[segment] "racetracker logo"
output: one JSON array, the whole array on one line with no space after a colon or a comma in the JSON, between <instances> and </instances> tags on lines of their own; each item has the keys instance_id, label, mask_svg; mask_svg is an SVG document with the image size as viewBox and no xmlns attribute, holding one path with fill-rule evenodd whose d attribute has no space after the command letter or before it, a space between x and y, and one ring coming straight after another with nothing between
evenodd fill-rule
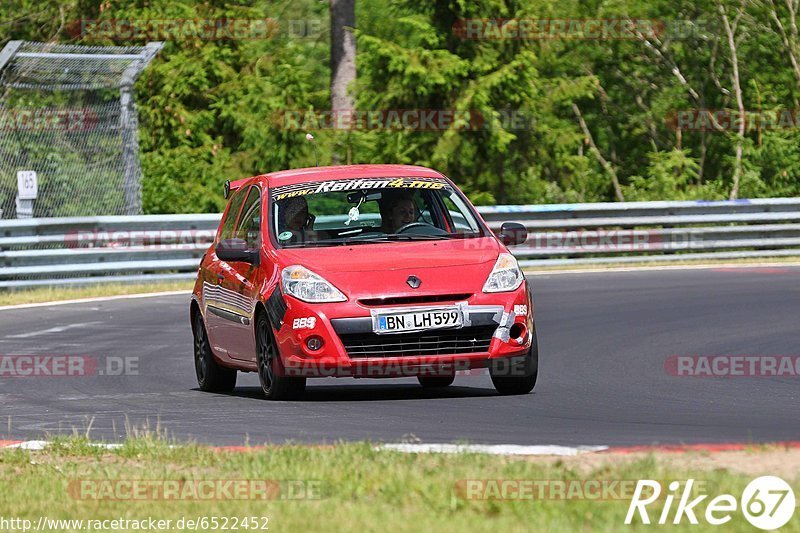
<instances>
[{"instance_id":1,"label":"racetracker logo","mask_svg":"<svg viewBox=\"0 0 800 533\"><path fill-rule=\"evenodd\" d=\"M278 113L274 116L274 122L282 129L296 131L331 130L366 131L414 131L418 132L459 130L460 131L472 131L498 129L517 131L534 129L535 121L531 114L521 110L508 109L494 110L490 115L474 110L436 109L389 109L385 110L327 110L323 111L289 110Z\"/></svg>"},{"instance_id":2,"label":"racetracker logo","mask_svg":"<svg viewBox=\"0 0 800 533\"><path fill-rule=\"evenodd\" d=\"M139 375L139 358L135 356L130 357L112 356L101 359L93 356L75 355L8 355L0 357L0 378L9 378L13 377L26 378L57 377L117 376Z\"/></svg>"},{"instance_id":3,"label":"racetracker logo","mask_svg":"<svg viewBox=\"0 0 800 533\"><path fill-rule=\"evenodd\" d=\"M597 501L632 499L639 480L604 479L544 480L518 479L470 479L457 481L454 488L457 495L463 499L472 500L589 500ZM642 493L647 496L653 496L653 488L648 488ZM699 487L704 486L704 482L700 482ZM700 488L695 484L695 491Z\"/></svg>"},{"instance_id":4,"label":"racetracker logo","mask_svg":"<svg viewBox=\"0 0 800 533\"><path fill-rule=\"evenodd\" d=\"M299 39L317 39L325 35L325 27L323 19L304 19L282 20L272 18L258 19L235 19L231 18L213 19L157 19L143 18L141 19L79 19L68 24L67 31L73 38L91 40L134 41L178 41L195 39L208 41L273 39L281 37Z\"/></svg>"},{"instance_id":5,"label":"racetracker logo","mask_svg":"<svg viewBox=\"0 0 800 533\"><path fill-rule=\"evenodd\" d=\"M759 529L768 530L778 529L790 521L795 511L795 496L791 486L782 479L774 476L764 476L751 481L744 490L739 501L732 494L723 494L715 497L706 503L705 512L700 514L700 506L708 497L707 493L690 500L695 489L695 480L689 479L684 483L673 481L669 484L664 503L656 523L662 525L669 523L672 514L671 524L678 525L686 521L693 525L699 524L698 513L709 525L722 525L731 521L735 512L740 509L749 523ZM647 525L652 523L647 507L662 497L662 484L654 480L639 480L624 522L629 525L633 523L637 514L641 523ZM677 498L678 502L673 515L673 503Z\"/></svg>"},{"instance_id":6,"label":"racetracker logo","mask_svg":"<svg viewBox=\"0 0 800 533\"><path fill-rule=\"evenodd\" d=\"M69 248L87 248L102 247L128 249L140 249L151 248L175 250L205 250L214 240L216 233L215 228L205 230L118 230L106 231L102 230L82 231L70 231L64 237L64 245Z\"/></svg>"},{"instance_id":7,"label":"racetracker logo","mask_svg":"<svg viewBox=\"0 0 800 533\"><path fill-rule=\"evenodd\" d=\"M229 480L225 479L202 480L130 479L72 479L68 484L67 493L75 500L147 501L151 500L170 501L255 500L322 500L322 482L317 480L280 480L258 479Z\"/></svg>"},{"instance_id":8,"label":"racetracker logo","mask_svg":"<svg viewBox=\"0 0 800 533\"><path fill-rule=\"evenodd\" d=\"M800 127L800 112L796 109L781 109L768 111L746 110L742 111L727 109L688 109L672 111L666 115L666 123L669 128L676 130L708 132L726 132L737 131L742 128L746 131L769 130L794 130Z\"/></svg>"},{"instance_id":9,"label":"racetracker logo","mask_svg":"<svg viewBox=\"0 0 800 533\"><path fill-rule=\"evenodd\" d=\"M531 247L530 252L545 251L549 252L556 251L567 253L573 252L630 251L673 250L703 248L703 236L697 233L681 230L609 230L599 229L556 232L537 232L528 234L527 244Z\"/></svg>"},{"instance_id":10,"label":"racetracker logo","mask_svg":"<svg viewBox=\"0 0 800 533\"><path fill-rule=\"evenodd\" d=\"M471 363L462 361L452 362L443 362L434 358L419 357L417 361L362 361L354 360L346 367L314 361L297 361L291 360L284 363L284 367L280 372L287 376L302 377L349 377L353 376L370 377L445 377L454 375L479 376L489 373L494 376L528 376L528 371L518 358L511 359L504 357L492 359L488 362L488 368L471 367Z\"/></svg>"},{"instance_id":11,"label":"racetracker logo","mask_svg":"<svg viewBox=\"0 0 800 533\"><path fill-rule=\"evenodd\" d=\"M800 377L800 356L782 355L672 355L665 360L664 368L667 374L678 377L697 377L720 378L743 377Z\"/></svg>"},{"instance_id":12,"label":"racetracker logo","mask_svg":"<svg viewBox=\"0 0 800 533\"><path fill-rule=\"evenodd\" d=\"M96 128L99 122L97 114L89 109L21 108L19 109L0 109L0 131L27 132L63 132L67 133L91 131Z\"/></svg>"},{"instance_id":13,"label":"racetracker logo","mask_svg":"<svg viewBox=\"0 0 800 533\"><path fill-rule=\"evenodd\" d=\"M643 38L653 39L663 32L664 24L660 21L649 19L581 19L486 18L482 19L460 19L452 27L454 35L466 40L545 40L558 39L571 40L635 40Z\"/></svg>"}]
</instances>

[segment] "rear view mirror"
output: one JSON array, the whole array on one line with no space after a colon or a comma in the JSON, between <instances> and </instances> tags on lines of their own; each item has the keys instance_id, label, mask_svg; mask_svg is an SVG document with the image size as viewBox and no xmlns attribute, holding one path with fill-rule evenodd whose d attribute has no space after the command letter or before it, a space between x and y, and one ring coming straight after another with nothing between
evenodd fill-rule
<instances>
[{"instance_id":1,"label":"rear view mirror","mask_svg":"<svg viewBox=\"0 0 800 533\"><path fill-rule=\"evenodd\" d=\"M366 193L363 191L357 191L348 194L347 199L348 203L353 204L359 204L365 201L375 201L380 200L382 196L381 192L374 192Z\"/></svg>"},{"instance_id":2,"label":"rear view mirror","mask_svg":"<svg viewBox=\"0 0 800 533\"><path fill-rule=\"evenodd\" d=\"M497 236L505 245L518 245L524 243L527 239L527 230L522 224L514 222L505 222L501 225L500 232Z\"/></svg>"},{"instance_id":3,"label":"rear view mirror","mask_svg":"<svg viewBox=\"0 0 800 533\"><path fill-rule=\"evenodd\" d=\"M249 249L246 241L239 238L222 239L216 246L216 254L219 259L228 262L244 262L252 264L258 264L259 252L256 250Z\"/></svg>"}]
</instances>

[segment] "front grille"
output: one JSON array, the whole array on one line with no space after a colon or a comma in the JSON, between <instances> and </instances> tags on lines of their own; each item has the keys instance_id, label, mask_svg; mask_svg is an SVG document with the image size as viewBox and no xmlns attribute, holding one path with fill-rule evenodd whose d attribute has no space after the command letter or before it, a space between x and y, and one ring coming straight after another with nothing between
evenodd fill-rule
<instances>
[{"instance_id":1,"label":"front grille","mask_svg":"<svg viewBox=\"0 0 800 533\"><path fill-rule=\"evenodd\" d=\"M469 293L460 293L458 294L418 295L407 297L393 297L362 299L358 300L360 304L367 306L381 306L398 305L421 304L448 302L465 301L473 295Z\"/></svg>"},{"instance_id":2,"label":"front grille","mask_svg":"<svg viewBox=\"0 0 800 533\"><path fill-rule=\"evenodd\" d=\"M342 334L340 337L350 358L416 356L429 356L463 354L487 352L493 335L497 325L492 325L431 332L378 335L372 332L366 333Z\"/></svg>"}]
</instances>

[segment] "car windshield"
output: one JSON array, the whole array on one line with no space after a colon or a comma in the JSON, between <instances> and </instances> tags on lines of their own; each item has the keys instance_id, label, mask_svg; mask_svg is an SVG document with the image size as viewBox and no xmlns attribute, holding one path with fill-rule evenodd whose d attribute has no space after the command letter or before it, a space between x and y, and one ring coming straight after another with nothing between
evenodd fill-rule
<instances>
[{"instance_id":1,"label":"car windshield","mask_svg":"<svg viewBox=\"0 0 800 533\"><path fill-rule=\"evenodd\" d=\"M270 229L280 247L303 247L368 244L380 242L466 238L484 236L484 230L467 202L446 180L439 178L399 178L394 177L320 181L273 188L270 193L273 205Z\"/></svg>"}]
</instances>

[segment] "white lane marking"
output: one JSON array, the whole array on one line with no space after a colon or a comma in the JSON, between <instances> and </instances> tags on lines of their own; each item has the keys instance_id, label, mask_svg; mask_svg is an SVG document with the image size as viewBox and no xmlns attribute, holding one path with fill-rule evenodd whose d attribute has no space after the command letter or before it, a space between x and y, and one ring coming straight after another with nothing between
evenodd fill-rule
<instances>
[{"instance_id":1,"label":"white lane marking","mask_svg":"<svg viewBox=\"0 0 800 533\"><path fill-rule=\"evenodd\" d=\"M378 447L380 449L411 453L481 453L497 455L545 455L572 456L581 454L608 450L609 446L583 446L571 447L555 445L467 445L445 444L386 444ZM41 451L51 445L48 441L32 440L9 445L5 448L16 448L34 451ZM116 449L122 447L122 443L91 443L88 445L108 449Z\"/></svg>"},{"instance_id":2,"label":"white lane marking","mask_svg":"<svg viewBox=\"0 0 800 533\"><path fill-rule=\"evenodd\" d=\"M59 333L71 329L93 326L103 324L103 322L88 322L86 323L82 323L70 324L62 326L58 326L42 330L38 330L30 332L11 335L6 335L6 338L17 339L21 339L54 333Z\"/></svg>"},{"instance_id":3,"label":"white lane marking","mask_svg":"<svg viewBox=\"0 0 800 533\"><path fill-rule=\"evenodd\" d=\"M621 267L574 269L546 270L535 270L535 267L522 268L523 272L526 276L541 276L553 274L570 274L593 273L620 272L660 271L677 270L698 270L722 268L739 268L743 269L750 268L781 267L799 267L800 263L796 262L786 262L768 263L753 263L749 264L731 263L684 265L645 266L637 267Z\"/></svg>"},{"instance_id":4,"label":"white lane marking","mask_svg":"<svg viewBox=\"0 0 800 533\"><path fill-rule=\"evenodd\" d=\"M579 446L573 447L554 445L468 445L446 444L384 444L377 449L389 450L408 453L479 453L495 455L547 455L570 456L599 451L607 450L609 446Z\"/></svg>"},{"instance_id":5,"label":"white lane marking","mask_svg":"<svg viewBox=\"0 0 800 533\"><path fill-rule=\"evenodd\" d=\"M96 302L100 302L117 300L146 298L163 296L182 295L190 296L191 290L181 290L179 291L169 291L123 295L108 296L56 301L35 303L0 306L0 311L8 310L55 306Z\"/></svg>"},{"instance_id":6,"label":"white lane marking","mask_svg":"<svg viewBox=\"0 0 800 533\"><path fill-rule=\"evenodd\" d=\"M26 450L39 451L44 449L48 445L48 441L40 441L34 440L32 441L25 441L20 443L14 444L7 446L7 448L17 448Z\"/></svg>"},{"instance_id":7,"label":"white lane marking","mask_svg":"<svg viewBox=\"0 0 800 533\"><path fill-rule=\"evenodd\" d=\"M15 448L34 451L42 451L51 444L47 441L36 440L32 440L6 446L8 448ZM114 449L122 447L122 444L116 443L89 443L90 446L107 449Z\"/></svg>"}]
</instances>

